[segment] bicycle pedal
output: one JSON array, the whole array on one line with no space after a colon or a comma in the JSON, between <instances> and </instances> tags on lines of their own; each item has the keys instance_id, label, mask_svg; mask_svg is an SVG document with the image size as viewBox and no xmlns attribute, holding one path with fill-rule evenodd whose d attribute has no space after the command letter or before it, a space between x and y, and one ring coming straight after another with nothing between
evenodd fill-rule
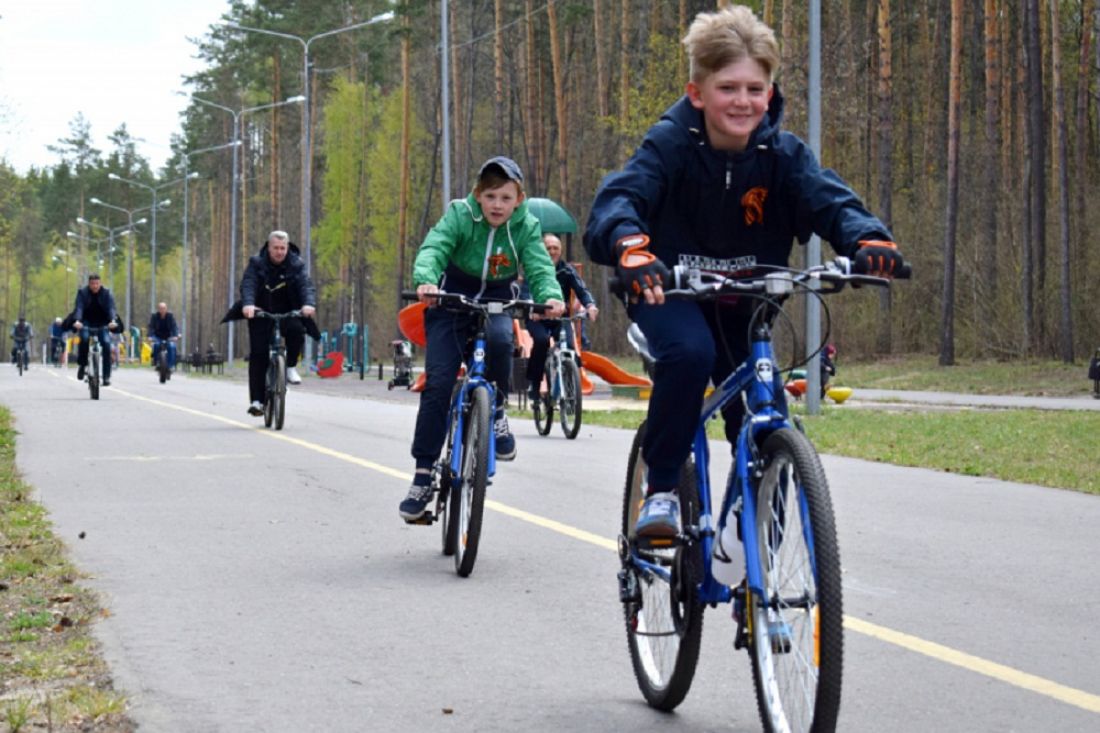
<instances>
[{"instance_id":1,"label":"bicycle pedal","mask_svg":"<svg viewBox=\"0 0 1100 733\"><path fill-rule=\"evenodd\" d=\"M413 525L430 525L434 523L437 517L430 512L426 512L416 519L405 519L406 524Z\"/></svg>"}]
</instances>

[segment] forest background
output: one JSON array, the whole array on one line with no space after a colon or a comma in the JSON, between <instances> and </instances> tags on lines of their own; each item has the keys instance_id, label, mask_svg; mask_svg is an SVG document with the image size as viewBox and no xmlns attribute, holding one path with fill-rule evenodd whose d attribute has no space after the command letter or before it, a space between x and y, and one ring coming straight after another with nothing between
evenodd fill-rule
<instances>
[{"instance_id":1,"label":"forest background","mask_svg":"<svg viewBox=\"0 0 1100 733\"><path fill-rule=\"evenodd\" d=\"M680 41L695 13L716 7L712 0L451 0L448 7L451 187L443 191L439 0L352 0L318 3L258 0L232 3L224 21L288 35L274 36L216 24L196 43L206 68L185 82L191 99L166 168L155 172L135 150L133 132L123 125L110 136L112 150L95 150L88 124L79 113L55 148L57 164L22 175L0 162L0 341L18 313L25 313L41 334L54 317L70 312L75 291L91 270L99 270L136 326L146 325L154 258L148 221L126 236L129 219L150 218L151 191L110 177L140 182L173 204L157 210L156 298L187 314L187 349L212 343L224 351L227 330L218 324L248 260L271 229L285 228L299 245L307 239L303 210L309 211L311 268L320 293L319 320L330 331L349 321L369 326L372 357L385 359L416 249L449 199L467 194L481 160L508 153L524 167L528 195L556 199L583 225L600 179L623 164L651 124L682 94L688 70ZM1097 148L1100 143L1100 15L1093 0L822 0L822 163L838 171L892 229L916 276L885 294L855 291L831 300L832 338L847 359L915 352L938 354L941 365L963 358L1088 358L1100 343L1100 264L1088 233L1097 222ZM778 31L784 60L777 80L787 100L785 128L806 137L809 22L805 0L760 0L746 3ZM566 240L569 258L579 262L604 314L592 332L594 350L615 354L625 349L625 311L611 305L605 270L588 261L578 235ZM303 94L303 41L393 10L393 19L316 39L309 47L308 144L303 145L305 104L284 101ZM239 121L239 207L234 238L232 208L234 119ZM308 202L301 196L304 164L312 177ZM244 353L241 328L234 351Z\"/></svg>"}]
</instances>

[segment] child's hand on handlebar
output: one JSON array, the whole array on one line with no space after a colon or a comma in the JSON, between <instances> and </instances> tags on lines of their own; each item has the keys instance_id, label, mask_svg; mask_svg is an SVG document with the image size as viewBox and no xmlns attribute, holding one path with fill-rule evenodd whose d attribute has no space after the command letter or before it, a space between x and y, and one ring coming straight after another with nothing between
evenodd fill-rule
<instances>
[{"instance_id":1,"label":"child's hand on handlebar","mask_svg":"<svg viewBox=\"0 0 1100 733\"><path fill-rule=\"evenodd\" d=\"M531 315L532 320L539 320L544 318L549 319L555 319L561 317L565 311L565 306L562 301L555 299L548 299L545 304L549 309L541 314L533 313Z\"/></svg>"},{"instance_id":2,"label":"child's hand on handlebar","mask_svg":"<svg viewBox=\"0 0 1100 733\"><path fill-rule=\"evenodd\" d=\"M301 307L301 312L304 317L312 318L316 311L314 307L310 305L306 305Z\"/></svg>"},{"instance_id":3,"label":"child's hand on handlebar","mask_svg":"<svg viewBox=\"0 0 1100 733\"><path fill-rule=\"evenodd\" d=\"M648 235L640 233L621 238L615 245L615 251L618 256L616 267L617 275L632 302L637 302L640 296L650 305L660 305L665 301L662 283L668 278L669 271L666 265L647 249L650 242Z\"/></svg>"},{"instance_id":4,"label":"child's hand on handlebar","mask_svg":"<svg viewBox=\"0 0 1100 733\"><path fill-rule=\"evenodd\" d=\"M437 304L438 300L437 298L428 297L439 292L438 286L430 283L425 283L417 286L416 291L419 301L419 302L428 304L429 306L433 306Z\"/></svg>"}]
</instances>

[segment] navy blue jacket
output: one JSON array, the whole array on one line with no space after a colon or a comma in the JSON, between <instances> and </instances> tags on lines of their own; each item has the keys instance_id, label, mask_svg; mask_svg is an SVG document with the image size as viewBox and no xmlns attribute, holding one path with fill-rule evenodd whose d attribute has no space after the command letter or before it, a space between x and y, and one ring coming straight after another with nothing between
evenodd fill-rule
<instances>
[{"instance_id":1,"label":"navy blue jacket","mask_svg":"<svg viewBox=\"0 0 1100 733\"><path fill-rule=\"evenodd\" d=\"M564 296L564 301L568 306L570 299L570 293L575 294L580 303L586 307L593 305L595 301L580 275L574 267L563 259L559 259L555 267L555 275Z\"/></svg>"},{"instance_id":2,"label":"navy blue jacket","mask_svg":"<svg viewBox=\"0 0 1100 733\"><path fill-rule=\"evenodd\" d=\"M155 312L151 316L148 327L148 335L153 336L161 340L167 340L171 338L179 336L179 331L174 316L171 312L167 312L164 318L160 317L159 312Z\"/></svg>"},{"instance_id":3,"label":"navy blue jacket","mask_svg":"<svg viewBox=\"0 0 1100 733\"><path fill-rule=\"evenodd\" d=\"M243 306L253 305L272 313L284 313L306 306L316 306L316 292L295 243L289 243L289 251L282 264L276 265L270 261L266 242L258 254L251 257L241 282L240 289Z\"/></svg>"},{"instance_id":4,"label":"navy blue jacket","mask_svg":"<svg viewBox=\"0 0 1100 733\"><path fill-rule=\"evenodd\" d=\"M101 286L98 293L93 294L89 287L85 286L78 291L72 316L74 321L80 321L85 325L91 327L103 327L116 320L118 315L113 297L108 288Z\"/></svg>"},{"instance_id":5,"label":"navy blue jacket","mask_svg":"<svg viewBox=\"0 0 1100 733\"><path fill-rule=\"evenodd\" d=\"M744 151L736 153L712 149L707 139L702 111L694 108L686 96L674 104L651 129L623 170L606 176L599 188L587 223L584 244L594 262L615 265L614 245L621 237L642 232L650 236L650 250L667 265L685 264L719 272L737 272L760 265L787 266L794 239L805 243L814 232L829 242L839 254L851 255L863 239L893 240L888 228L865 208L860 200L834 171L821 168L809 147L794 134L779 130L784 102L776 86L767 112Z\"/></svg>"}]
</instances>

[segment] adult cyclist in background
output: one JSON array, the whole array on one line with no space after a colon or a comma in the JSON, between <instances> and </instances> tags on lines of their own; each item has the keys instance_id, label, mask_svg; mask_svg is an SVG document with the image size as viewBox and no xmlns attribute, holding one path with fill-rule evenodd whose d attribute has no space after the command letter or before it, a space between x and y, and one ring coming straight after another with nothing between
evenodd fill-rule
<instances>
[{"instance_id":1,"label":"adult cyclist in background","mask_svg":"<svg viewBox=\"0 0 1100 733\"><path fill-rule=\"evenodd\" d=\"M65 349L65 329L63 325L63 319L60 317L56 317L51 325L49 330L50 350L49 360L52 364L64 363Z\"/></svg>"},{"instance_id":2,"label":"adult cyclist in background","mask_svg":"<svg viewBox=\"0 0 1100 733\"><path fill-rule=\"evenodd\" d=\"M20 315L16 323L12 325L11 332L11 337L13 341L13 345L11 351L11 362L15 365L17 352L19 348L24 348L26 356L25 361L25 366L29 363L30 355L29 342L33 340L34 336L33 327L26 321L24 316Z\"/></svg>"},{"instance_id":3,"label":"adult cyclist in background","mask_svg":"<svg viewBox=\"0 0 1100 733\"><path fill-rule=\"evenodd\" d=\"M586 312L589 319L594 322L598 316L599 310L592 295L579 274L571 264L562 259L562 244L559 237L550 233L546 233L542 235L543 243L555 267L556 278L564 296L564 301L568 308L571 301L571 294L575 294L582 309ZM526 377L528 384L528 395L531 400L537 400L545 366L545 362L551 337L557 338L560 328L560 321L555 319L546 319L534 320L528 319L524 325L532 339L532 346L527 366ZM570 347L575 348L573 328L568 328L567 333Z\"/></svg>"},{"instance_id":4,"label":"adult cyclist in background","mask_svg":"<svg viewBox=\"0 0 1100 733\"><path fill-rule=\"evenodd\" d=\"M84 380L89 350L89 339L81 332L85 326L99 328L98 337L104 354L109 354L111 345L109 331L117 329L119 321L117 309L113 297L108 288L103 287L98 273L93 273L88 276L87 286L77 291L73 315L73 332L81 336L78 351L78 380ZM103 358L103 386L110 386L111 358Z\"/></svg>"},{"instance_id":5,"label":"adult cyclist in background","mask_svg":"<svg viewBox=\"0 0 1100 733\"><path fill-rule=\"evenodd\" d=\"M160 302L157 307L157 311L151 315L148 327L148 337L152 344L154 353L161 342L167 343L167 355L169 369L174 371L177 359L177 348L176 341L179 336L179 331L173 314L169 311L166 302Z\"/></svg>"},{"instance_id":6,"label":"adult cyclist in background","mask_svg":"<svg viewBox=\"0 0 1100 733\"><path fill-rule=\"evenodd\" d=\"M316 292L296 245L289 241L289 235L284 231L277 230L271 232L259 253L251 257L241 282L242 314L248 321L250 345L249 366L249 414L262 417L265 392L265 377L269 362L269 342L273 325L271 321L254 317L258 310L274 313L286 313L299 308L304 316L311 318L315 314ZM288 384L300 384L302 379L295 368L304 344L306 328L299 318L289 318L280 325L286 340L286 376Z\"/></svg>"}]
</instances>

